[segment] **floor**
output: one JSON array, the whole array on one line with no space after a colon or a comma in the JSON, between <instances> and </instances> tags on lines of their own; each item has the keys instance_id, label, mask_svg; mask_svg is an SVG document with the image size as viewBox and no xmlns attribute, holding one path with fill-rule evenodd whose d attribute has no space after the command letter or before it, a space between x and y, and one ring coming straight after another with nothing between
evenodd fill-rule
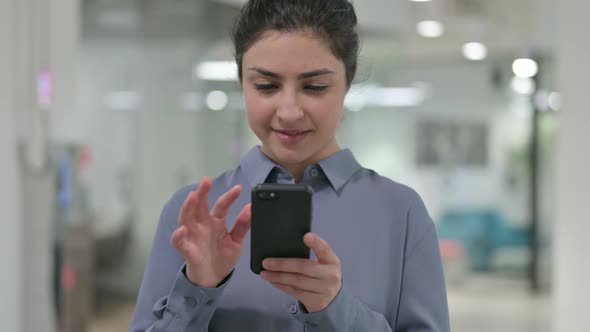
<instances>
[{"instance_id":1,"label":"floor","mask_svg":"<svg viewBox=\"0 0 590 332\"><path fill-rule=\"evenodd\" d=\"M454 332L498 332L551 332L550 298L548 295L531 295L522 279L484 276L472 276L461 281L460 285L449 286L449 302L452 330ZM115 332L126 331L133 309L133 304L114 301L110 303L103 303L99 308L97 318L92 324L90 332Z\"/></svg>"},{"instance_id":2,"label":"floor","mask_svg":"<svg viewBox=\"0 0 590 332\"><path fill-rule=\"evenodd\" d=\"M481 276L466 280L462 285L449 288L449 304L452 328L452 332L466 332L470 331L487 332L551 332L551 303L549 294L532 295L524 281L520 280L502 279Z\"/></svg>"}]
</instances>

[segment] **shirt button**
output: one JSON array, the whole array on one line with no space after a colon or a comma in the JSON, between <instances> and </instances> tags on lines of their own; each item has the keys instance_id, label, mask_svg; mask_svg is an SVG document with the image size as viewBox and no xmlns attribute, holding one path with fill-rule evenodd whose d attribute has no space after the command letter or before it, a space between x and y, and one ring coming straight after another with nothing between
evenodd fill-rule
<instances>
[{"instance_id":1,"label":"shirt button","mask_svg":"<svg viewBox=\"0 0 590 332\"><path fill-rule=\"evenodd\" d=\"M298 306L295 304L293 304L290 308L291 315L292 314L296 314L298 311Z\"/></svg>"},{"instance_id":2,"label":"shirt button","mask_svg":"<svg viewBox=\"0 0 590 332\"><path fill-rule=\"evenodd\" d=\"M184 297L184 300L187 305L194 308L196 305L196 301L194 297L192 297L186 296L188 297Z\"/></svg>"},{"instance_id":3,"label":"shirt button","mask_svg":"<svg viewBox=\"0 0 590 332\"><path fill-rule=\"evenodd\" d=\"M319 175L319 170L318 172L317 168L313 168L310 173L311 175L311 176L315 177Z\"/></svg>"}]
</instances>

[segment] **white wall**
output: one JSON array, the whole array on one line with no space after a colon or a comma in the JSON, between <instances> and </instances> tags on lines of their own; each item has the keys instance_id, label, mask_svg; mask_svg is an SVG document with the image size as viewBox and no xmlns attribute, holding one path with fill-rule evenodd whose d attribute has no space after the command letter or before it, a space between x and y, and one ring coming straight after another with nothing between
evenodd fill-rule
<instances>
[{"instance_id":1,"label":"white wall","mask_svg":"<svg viewBox=\"0 0 590 332\"><path fill-rule=\"evenodd\" d=\"M0 303L0 321L2 321L3 329L7 331L21 331L21 292L22 288L21 279L21 251L22 237L20 219L20 191L16 149L15 113L14 94L12 83L16 73L13 72L14 59L12 50L14 45L13 32L14 23L12 9L13 1L1 0L0 5L0 74L0 126L0 224L2 228L0 235L0 265L2 269L0 276L0 293L4 299Z\"/></svg>"},{"instance_id":2,"label":"white wall","mask_svg":"<svg viewBox=\"0 0 590 332\"><path fill-rule=\"evenodd\" d=\"M589 129L590 117L588 110L588 79L590 75L590 44L586 33L590 30L587 15L590 10L590 2L583 0L566 0L558 2L559 10L558 19L560 26L558 34L557 69L559 86L563 94L563 111L559 114L560 132L558 140L556 197L556 220L554 237L555 247L554 255L555 303L556 317L554 331L586 331L590 325L590 316L588 312L588 300L590 296L590 260L588 256L590 229L590 219L588 215L588 204L590 200L590 154L588 146L590 139Z\"/></svg>"}]
</instances>

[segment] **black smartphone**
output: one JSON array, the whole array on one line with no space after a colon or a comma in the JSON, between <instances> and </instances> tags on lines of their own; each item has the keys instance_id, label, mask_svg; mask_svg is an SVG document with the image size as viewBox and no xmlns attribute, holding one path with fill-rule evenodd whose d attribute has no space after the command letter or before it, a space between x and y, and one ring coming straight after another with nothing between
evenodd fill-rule
<instances>
[{"instance_id":1,"label":"black smartphone","mask_svg":"<svg viewBox=\"0 0 590 332\"><path fill-rule=\"evenodd\" d=\"M310 258L310 251L303 241L304 235L311 231L312 215L312 199L313 191L310 186L301 184L259 184L251 191L251 249L250 266L253 273L258 274L263 270L262 261L267 258Z\"/></svg>"}]
</instances>

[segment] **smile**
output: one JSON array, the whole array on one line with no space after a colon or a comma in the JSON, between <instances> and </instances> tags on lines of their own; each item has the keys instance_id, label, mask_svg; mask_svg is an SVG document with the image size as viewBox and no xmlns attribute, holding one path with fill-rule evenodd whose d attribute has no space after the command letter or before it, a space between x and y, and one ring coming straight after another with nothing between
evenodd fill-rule
<instances>
[{"instance_id":1,"label":"smile","mask_svg":"<svg viewBox=\"0 0 590 332\"><path fill-rule=\"evenodd\" d=\"M287 144L292 144L297 143L303 140L311 130L281 130L273 129L273 131L277 136L282 143Z\"/></svg>"}]
</instances>

